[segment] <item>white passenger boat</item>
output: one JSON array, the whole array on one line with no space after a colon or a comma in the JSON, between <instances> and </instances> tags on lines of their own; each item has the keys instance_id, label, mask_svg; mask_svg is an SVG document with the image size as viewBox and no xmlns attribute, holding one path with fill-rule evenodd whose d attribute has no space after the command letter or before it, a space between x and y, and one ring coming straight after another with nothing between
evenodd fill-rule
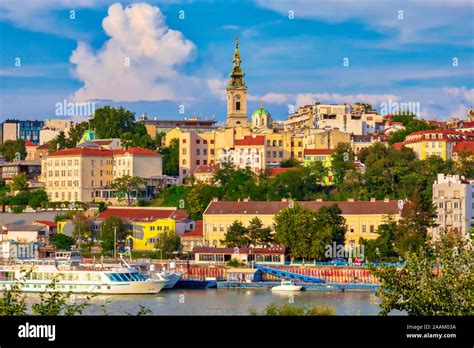
<instances>
[{"instance_id":1,"label":"white passenger boat","mask_svg":"<svg viewBox=\"0 0 474 348\"><path fill-rule=\"evenodd\" d=\"M49 286L53 279L58 279L54 291L77 293L110 294L155 294L161 291L168 282L162 279L147 279L136 270L128 266L128 264L122 260L124 266L118 266L100 269L80 266L76 261L57 259L39 259L17 262L12 265L0 266L0 290L5 289L9 289L14 284L18 284L21 292L37 292L52 291Z\"/></svg>"},{"instance_id":2,"label":"white passenger boat","mask_svg":"<svg viewBox=\"0 0 474 348\"><path fill-rule=\"evenodd\" d=\"M172 289L175 285L181 278L185 272L186 271L178 271L178 270L174 268L167 270L168 269L163 269L159 272L155 272L155 267L154 265L150 265L150 271L151 279L161 279L166 280L166 283L167 282L163 289Z\"/></svg>"},{"instance_id":3,"label":"white passenger boat","mask_svg":"<svg viewBox=\"0 0 474 348\"><path fill-rule=\"evenodd\" d=\"M280 285L272 287L271 290L274 291L301 291L303 288L303 286L300 286L296 285L290 281L286 280L282 280Z\"/></svg>"}]
</instances>

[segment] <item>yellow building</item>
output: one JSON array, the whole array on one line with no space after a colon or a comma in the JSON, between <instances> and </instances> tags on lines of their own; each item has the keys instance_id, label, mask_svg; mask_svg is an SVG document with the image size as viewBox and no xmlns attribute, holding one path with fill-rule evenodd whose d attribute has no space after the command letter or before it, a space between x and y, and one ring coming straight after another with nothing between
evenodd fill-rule
<instances>
[{"instance_id":1,"label":"yellow building","mask_svg":"<svg viewBox=\"0 0 474 348\"><path fill-rule=\"evenodd\" d=\"M126 240L126 244L131 246L133 250L137 250L150 251L154 249L157 242L163 234L175 234L181 236L187 231L194 230L196 224L193 220L189 218L189 213L184 210L171 207L115 207L111 206L94 219L94 229L100 233L100 226L104 220L111 216L115 216L121 218L129 229L130 233Z\"/></svg>"},{"instance_id":2,"label":"yellow building","mask_svg":"<svg viewBox=\"0 0 474 348\"><path fill-rule=\"evenodd\" d=\"M456 143L460 143L466 141L474 141L474 134L448 130L427 130L425 131L415 132L407 136L404 142L394 144L395 148L400 148L404 146L412 149L415 153L418 159L423 160L430 156L436 156L440 157L444 160L448 160L452 158L453 148Z\"/></svg>"},{"instance_id":3,"label":"yellow building","mask_svg":"<svg viewBox=\"0 0 474 348\"><path fill-rule=\"evenodd\" d=\"M162 160L161 155L150 150L141 148L132 148L125 150L111 150L101 148L97 145L91 147L86 145L75 148L60 150L50 154L42 159L42 174L40 180L44 182L49 201L80 201L84 202L97 201L106 201L115 199L110 186L114 179L127 175L140 177L144 179L162 175Z\"/></svg>"},{"instance_id":4,"label":"yellow building","mask_svg":"<svg viewBox=\"0 0 474 348\"><path fill-rule=\"evenodd\" d=\"M257 217L261 220L264 226L273 227L274 217L278 213L289 206L290 202L286 201L259 202L246 200L238 202L220 201L214 199L208 206L203 215L203 222L204 226L203 239L205 245L220 247L225 246L220 242L225 239L225 234L234 221L240 221L247 226L252 218ZM374 239L378 237L377 230L380 225L391 215L397 220L400 215L400 211L397 200L392 200L376 201L373 199L370 201L356 201L350 200L342 202L314 201L309 201L299 202L302 206L310 209L316 211L321 207L336 204L339 206L346 221L346 246L358 245L361 237L365 239Z\"/></svg>"}]
</instances>

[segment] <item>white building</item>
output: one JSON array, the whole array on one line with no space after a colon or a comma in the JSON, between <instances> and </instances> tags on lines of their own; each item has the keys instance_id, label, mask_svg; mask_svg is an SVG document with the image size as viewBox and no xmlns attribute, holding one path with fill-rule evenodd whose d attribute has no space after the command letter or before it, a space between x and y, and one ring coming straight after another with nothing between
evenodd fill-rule
<instances>
[{"instance_id":1,"label":"white building","mask_svg":"<svg viewBox=\"0 0 474 348\"><path fill-rule=\"evenodd\" d=\"M432 229L433 239L437 239L442 231L456 230L463 236L469 237L469 231L474 225L474 188L473 190L474 179L466 179L458 175L450 175L438 174L437 180L433 183L433 202L437 209L437 222L439 226Z\"/></svg>"}]
</instances>

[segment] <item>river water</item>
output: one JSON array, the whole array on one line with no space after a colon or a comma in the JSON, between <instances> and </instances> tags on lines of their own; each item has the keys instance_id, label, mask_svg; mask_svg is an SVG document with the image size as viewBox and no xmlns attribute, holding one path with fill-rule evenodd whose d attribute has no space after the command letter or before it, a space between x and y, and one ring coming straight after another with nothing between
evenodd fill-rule
<instances>
[{"instance_id":1,"label":"river water","mask_svg":"<svg viewBox=\"0 0 474 348\"><path fill-rule=\"evenodd\" d=\"M156 295L102 295L94 297L90 302L90 306L86 307L83 314L88 315L113 315L136 314L140 309L140 305L150 309L154 315L248 315L249 311L253 308L260 312L271 303L292 303L296 306L306 306L321 304L335 307L335 315L377 315L380 309L377 305L381 300L373 293L367 292L311 291L292 292L293 298L288 294L274 293L266 289L208 289L204 290L169 290L163 291ZM74 300L79 301L84 300L84 295L75 295Z\"/></svg>"}]
</instances>

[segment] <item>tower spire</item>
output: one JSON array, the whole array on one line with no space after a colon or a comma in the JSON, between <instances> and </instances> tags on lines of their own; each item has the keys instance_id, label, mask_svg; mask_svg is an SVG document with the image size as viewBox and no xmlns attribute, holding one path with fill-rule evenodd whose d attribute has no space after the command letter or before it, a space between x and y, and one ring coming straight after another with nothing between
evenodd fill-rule
<instances>
[{"instance_id":1,"label":"tower spire","mask_svg":"<svg viewBox=\"0 0 474 348\"><path fill-rule=\"evenodd\" d=\"M246 74L242 72L240 65L241 65L241 59L239 51L239 46L238 37L236 34L235 45L235 50L232 62L233 63L233 67L232 71L230 75L230 79L228 84L227 89L244 88L246 88L243 78Z\"/></svg>"}]
</instances>

